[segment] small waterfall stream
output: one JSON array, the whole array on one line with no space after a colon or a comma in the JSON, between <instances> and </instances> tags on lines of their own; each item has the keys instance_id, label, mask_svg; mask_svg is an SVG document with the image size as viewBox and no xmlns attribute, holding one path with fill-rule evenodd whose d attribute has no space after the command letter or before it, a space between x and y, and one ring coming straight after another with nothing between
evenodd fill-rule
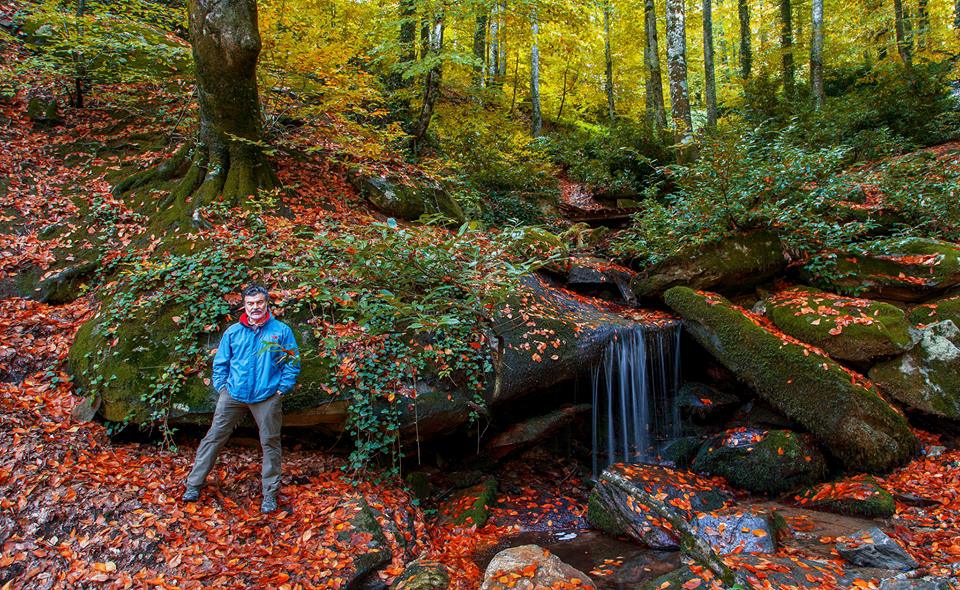
<instances>
[{"instance_id":1,"label":"small waterfall stream","mask_svg":"<svg viewBox=\"0 0 960 590\"><path fill-rule=\"evenodd\" d=\"M680 328L678 324L673 326L649 328L642 326L617 333L608 344L601 362L592 371L593 420L592 424L593 470L595 478L608 465L619 462L643 462L653 458L665 442L680 435L679 415L673 400L680 383Z\"/></svg>"}]
</instances>

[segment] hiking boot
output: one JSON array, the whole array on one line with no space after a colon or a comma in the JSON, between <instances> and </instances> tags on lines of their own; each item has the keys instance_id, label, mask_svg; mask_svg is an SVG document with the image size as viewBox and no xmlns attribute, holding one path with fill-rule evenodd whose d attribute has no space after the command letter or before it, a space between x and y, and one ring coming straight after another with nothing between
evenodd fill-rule
<instances>
[{"instance_id":1,"label":"hiking boot","mask_svg":"<svg viewBox=\"0 0 960 590\"><path fill-rule=\"evenodd\" d=\"M271 496L265 496L262 501L261 506L261 512L265 514L271 513L277 510L277 502L275 497Z\"/></svg>"},{"instance_id":2,"label":"hiking boot","mask_svg":"<svg viewBox=\"0 0 960 590\"><path fill-rule=\"evenodd\" d=\"M181 499L185 502L194 502L199 499L200 489L199 487L191 486L188 485Z\"/></svg>"}]
</instances>

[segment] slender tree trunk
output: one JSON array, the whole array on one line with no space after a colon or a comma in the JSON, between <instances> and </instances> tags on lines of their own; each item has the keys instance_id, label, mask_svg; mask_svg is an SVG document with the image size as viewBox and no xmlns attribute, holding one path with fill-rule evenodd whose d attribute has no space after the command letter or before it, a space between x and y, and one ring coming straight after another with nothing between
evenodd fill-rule
<instances>
[{"instance_id":1,"label":"slender tree trunk","mask_svg":"<svg viewBox=\"0 0 960 590\"><path fill-rule=\"evenodd\" d=\"M707 125L710 129L715 127L718 119L717 108L713 35L712 0L703 0L702 7L703 18L704 68L704 78Z\"/></svg>"},{"instance_id":2,"label":"slender tree trunk","mask_svg":"<svg viewBox=\"0 0 960 590\"><path fill-rule=\"evenodd\" d=\"M488 20L487 12L483 7L479 7L475 16L475 26L473 42L473 55L476 62L473 68L474 71L473 82L475 88L480 88L484 86L484 81L486 46L486 40Z\"/></svg>"},{"instance_id":3,"label":"slender tree trunk","mask_svg":"<svg viewBox=\"0 0 960 590\"><path fill-rule=\"evenodd\" d=\"M930 16L928 8L928 0L918 0L917 9L917 27L915 33L918 49L926 48L930 27Z\"/></svg>"},{"instance_id":4,"label":"slender tree trunk","mask_svg":"<svg viewBox=\"0 0 960 590\"><path fill-rule=\"evenodd\" d=\"M690 135L692 128L692 124L688 92L685 31L685 19L684 0L667 0L666 13L667 59L672 118L678 137L684 138Z\"/></svg>"},{"instance_id":5,"label":"slender tree trunk","mask_svg":"<svg viewBox=\"0 0 960 590\"><path fill-rule=\"evenodd\" d=\"M406 63L410 63L416 61L416 41L417 21L415 0L400 0L400 14L401 20L399 38L401 49L401 62Z\"/></svg>"},{"instance_id":6,"label":"slender tree trunk","mask_svg":"<svg viewBox=\"0 0 960 590\"><path fill-rule=\"evenodd\" d=\"M412 151L416 157L420 154L441 88L442 66L439 60L436 65L428 71L424 84L424 96L417 122L412 135ZM433 16L429 34L429 50L431 56L438 57L442 51L444 27L444 10L440 7Z\"/></svg>"},{"instance_id":7,"label":"slender tree trunk","mask_svg":"<svg viewBox=\"0 0 960 590\"><path fill-rule=\"evenodd\" d=\"M644 48L644 55L646 67L646 108L647 116L653 127L658 130L666 129L666 119L664 95L662 81L662 74L660 65L656 16L654 0L645 0L645 22L646 42Z\"/></svg>"},{"instance_id":8,"label":"slender tree trunk","mask_svg":"<svg viewBox=\"0 0 960 590\"><path fill-rule=\"evenodd\" d=\"M510 109L509 114L512 115L515 109L516 104L516 100L519 84L519 74L520 52L517 51L515 61L515 69L513 83L513 88L511 101L511 105Z\"/></svg>"},{"instance_id":9,"label":"slender tree trunk","mask_svg":"<svg viewBox=\"0 0 960 590\"><path fill-rule=\"evenodd\" d=\"M904 64L908 69L912 68L912 58L910 44L905 32L904 13L902 0L893 0L895 17L895 30L898 52Z\"/></svg>"},{"instance_id":10,"label":"slender tree trunk","mask_svg":"<svg viewBox=\"0 0 960 590\"><path fill-rule=\"evenodd\" d=\"M782 57L781 63L782 69L782 81L784 93L788 99L793 97L795 84L795 70L793 52L792 12L790 0L780 0L781 33L780 42Z\"/></svg>"},{"instance_id":11,"label":"slender tree trunk","mask_svg":"<svg viewBox=\"0 0 960 590\"><path fill-rule=\"evenodd\" d=\"M500 21L500 26L498 30L499 37L498 50L498 64L497 73L498 77L501 81L505 79L507 71L507 55L506 36L507 32L506 23L506 15L507 5L506 0L502 0L500 3L499 15Z\"/></svg>"},{"instance_id":12,"label":"slender tree trunk","mask_svg":"<svg viewBox=\"0 0 960 590\"><path fill-rule=\"evenodd\" d=\"M750 77L752 68L751 39L750 17L748 0L738 0L738 11L740 27L740 55L741 77L745 80Z\"/></svg>"},{"instance_id":13,"label":"slender tree trunk","mask_svg":"<svg viewBox=\"0 0 960 590\"><path fill-rule=\"evenodd\" d=\"M425 17L420 20L420 52L419 56L421 60L427 57L430 53L430 43L432 27L432 22L430 18Z\"/></svg>"},{"instance_id":14,"label":"slender tree trunk","mask_svg":"<svg viewBox=\"0 0 960 590\"><path fill-rule=\"evenodd\" d=\"M604 4L603 8L604 30L605 68L605 90L607 97L609 119L612 123L616 117L615 110L614 92L613 81L613 70L611 44L611 13L612 9L610 1L608 0Z\"/></svg>"},{"instance_id":15,"label":"slender tree trunk","mask_svg":"<svg viewBox=\"0 0 960 590\"><path fill-rule=\"evenodd\" d=\"M565 100L567 93L567 79L569 68L569 55L568 58L565 62L562 80L562 91L560 105L555 120L555 124L559 123L565 104Z\"/></svg>"},{"instance_id":16,"label":"slender tree trunk","mask_svg":"<svg viewBox=\"0 0 960 590\"><path fill-rule=\"evenodd\" d=\"M823 45L824 41L823 20L823 0L812 0L811 39L810 70L810 77L815 105L818 110L823 106L825 99L823 76Z\"/></svg>"},{"instance_id":17,"label":"slender tree trunk","mask_svg":"<svg viewBox=\"0 0 960 590\"><path fill-rule=\"evenodd\" d=\"M536 5L531 7L530 15L531 31L531 84L530 89L532 108L531 118L532 128L532 136L537 137L542 133L542 119L540 98L539 75L539 49L538 40L539 28Z\"/></svg>"},{"instance_id":18,"label":"slender tree trunk","mask_svg":"<svg viewBox=\"0 0 960 590\"><path fill-rule=\"evenodd\" d=\"M86 56L82 50L74 50L73 57L75 64L74 87L72 105L77 108L84 108L84 99L87 83ZM82 18L84 17L86 4L85 0L78 0L76 10L77 24L79 36L83 37L83 30L84 26Z\"/></svg>"},{"instance_id":19,"label":"slender tree trunk","mask_svg":"<svg viewBox=\"0 0 960 590\"><path fill-rule=\"evenodd\" d=\"M954 12L953 17L954 29L956 32L960 32L960 0L954 0L954 4L953 8Z\"/></svg>"},{"instance_id":20,"label":"slender tree trunk","mask_svg":"<svg viewBox=\"0 0 960 590\"><path fill-rule=\"evenodd\" d=\"M491 85L495 85L501 80L499 74L499 60L500 56L499 49L499 44L500 40L499 35L500 20L499 11L500 7L497 1L491 10L492 12L490 19L489 34L490 39L488 49L489 53L487 62L488 70L488 80Z\"/></svg>"}]
</instances>

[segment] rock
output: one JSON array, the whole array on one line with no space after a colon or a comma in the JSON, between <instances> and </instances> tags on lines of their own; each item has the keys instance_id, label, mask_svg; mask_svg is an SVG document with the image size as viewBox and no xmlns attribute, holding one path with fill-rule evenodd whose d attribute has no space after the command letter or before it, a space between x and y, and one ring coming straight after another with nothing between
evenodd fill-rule
<instances>
[{"instance_id":1,"label":"rock","mask_svg":"<svg viewBox=\"0 0 960 590\"><path fill-rule=\"evenodd\" d=\"M909 325L902 310L889 304L859 298L845 297L811 289L799 287L783 291L769 298L765 304L766 314L780 330L793 337L823 349L833 358L859 362L871 361L877 358L903 353L913 346Z\"/></svg>"},{"instance_id":2,"label":"rock","mask_svg":"<svg viewBox=\"0 0 960 590\"><path fill-rule=\"evenodd\" d=\"M692 522L694 533L709 544L718 555L739 554L767 554L776 552L776 529L770 515L756 512L742 510L735 507L697 515Z\"/></svg>"},{"instance_id":3,"label":"rock","mask_svg":"<svg viewBox=\"0 0 960 590\"><path fill-rule=\"evenodd\" d=\"M801 506L810 509L866 518L888 518L894 515L896 508L896 503L892 495L880 486L871 475L859 475L841 481L824 483L813 487L797 495L795 499Z\"/></svg>"},{"instance_id":4,"label":"rock","mask_svg":"<svg viewBox=\"0 0 960 590\"><path fill-rule=\"evenodd\" d=\"M446 590L450 583L450 577L447 567L440 563L424 560L417 560L407 565L402 574L391 585L391 590Z\"/></svg>"},{"instance_id":5,"label":"rock","mask_svg":"<svg viewBox=\"0 0 960 590\"><path fill-rule=\"evenodd\" d=\"M878 528L874 528L867 530L861 531L837 543L836 548L840 555L849 562L862 567L874 567L895 570L912 570L918 568L918 563L897 543Z\"/></svg>"},{"instance_id":6,"label":"rock","mask_svg":"<svg viewBox=\"0 0 960 590\"><path fill-rule=\"evenodd\" d=\"M697 248L688 248L637 275L632 284L633 291L639 297L658 297L671 287L681 285L697 289L744 290L768 280L785 268L786 263L779 238L773 233L761 231L728 238L720 242Z\"/></svg>"},{"instance_id":7,"label":"rock","mask_svg":"<svg viewBox=\"0 0 960 590\"><path fill-rule=\"evenodd\" d=\"M836 292L854 293L864 297L889 299L901 301L922 301L938 295L960 284L960 245L938 240L908 237L879 240L863 246L862 251L854 253L839 253L835 255L836 268L829 277L820 275L809 268L803 268L802 275L811 282Z\"/></svg>"},{"instance_id":8,"label":"rock","mask_svg":"<svg viewBox=\"0 0 960 590\"><path fill-rule=\"evenodd\" d=\"M691 583L692 580L698 580L702 578L693 572L689 566L683 566L673 571L646 582L639 586L638 590L678 590L685 587L684 584Z\"/></svg>"},{"instance_id":9,"label":"rock","mask_svg":"<svg viewBox=\"0 0 960 590\"><path fill-rule=\"evenodd\" d=\"M960 295L957 295L919 305L911 310L909 316L909 321L916 327L921 329L935 323L946 320L952 320L956 326L960 326Z\"/></svg>"},{"instance_id":10,"label":"rock","mask_svg":"<svg viewBox=\"0 0 960 590\"><path fill-rule=\"evenodd\" d=\"M481 590L532 590L540 588L581 588L596 589L594 582L585 574L563 562L549 551L537 545L524 545L503 550L492 559L485 571Z\"/></svg>"},{"instance_id":11,"label":"rock","mask_svg":"<svg viewBox=\"0 0 960 590\"><path fill-rule=\"evenodd\" d=\"M955 590L957 587L957 580L939 577L928 576L923 578L907 579L890 578L882 580L879 586L879 590Z\"/></svg>"},{"instance_id":12,"label":"rock","mask_svg":"<svg viewBox=\"0 0 960 590\"><path fill-rule=\"evenodd\" d=\"M386 215L406 220L414 221L426 214L441 214L461 224L465 219L464 213L455 200L438 181L424 177L415 179L369 174L353 169L348 174L348 178L357 191L380 211Z\"/></svg>"},{"instance_id":13,"label":"rock","mask_svg":"<svg viewBox=\"0 0 960 590\"><path fill-rule=\"evenodd\" d=\"M761 317L753 315L717 295L697 292L685 287L674 287L665 294L666 303L683 316L685 329L705 348L775 408L810 431L829 452L848 468L867 471L884 471L904 463L916 453L919 445L904 416L878 395L865 379L839 365L817 349L775 332Z\"/></svg>"},{"instance_id":14,"label":"rock","mask_svg":"<svg viewBox=\"0 0 960 590\"><path fill-rule=\"evenodd\" d=\"M597 258L581 257L574 257L566 261L563 265L567 269L566 276L566 282L572 289L585 288L598 289L606 287L613 287L622 299L629 304L635 303L636 299L630 287L631 280L637 274L630 269Z\"/></svg>"},{"instance_id":15,"label":"rock","mask_svg":"<svg viewBox=\"0 0 960 590\"><path fill-rule=\"evenodd\" d=\"M692 469L699 473L722 476L734 486L754 493L769 494L780 494L821 481L826 475L827 471L825 458L810 436L783 430L766 431L756 429L738 428L721 433L702 445L692 464Z\"/></svg>"},{"instance_id":16,"label":"rock","mask_svg":"<svg viewBox=\"0 0 960 590\"><path fill-rule=\"evenodd\" d=\"M690 382L683 385L677 393L676 402L679 407L681 416L686 419L701 423L720 422L730 415L740 405L740 399L735 395L721 391L708 385L701 383Z\"/></svg>"},{"instance_id":17,"label":"rock","mask_svg":"<svg viewBox=\"0 0 960 590\"><path fill-rule=\"evenodd\" d=\"M495 504L498 484L496 478L491 476L482 482L460 491L451 496L440 509L441 521L458 525L482 527L489 517L489 508Z\"/></svg>"},{"instance_id":18,"label":"rock","mask_svg":"<svg viewBox=\"0 0 960 590\"><path fill-rule=\"evenodd\" d=\"M337 534L338 541L347 544L355 544L359 539L366 544L366 551L356 553L353 562L353 571L346 583L345 588L356 588L364 584L366 578L371 574L391 561L391 554L387 540L369 505L362 497L347 499L344 503L348 510L356 513L350 520Z\"/></svg>"},{"instance_id":19,"label":"rock","mask_svg":"<svg viewBox=\"0 0 960 590\"><path fill-rule=\"evenodd\" d=\"M592 407L589 403L575 406L568 406L545 415L536 417L513 425L505 431L493 437L485 446L492 458L499 459L516 450L525 448L551 437L560 430L573 422L578 416L590 413Z\"/></svg>"},{"instance_id":20,"label":"rock","mask_svg":"<svg viewBox=\"0 0 960 590\"><path fill-rule=\"evenodd\" d=\"M59 106L57 100L53 98L34 96L29 99L27 107L27 117L32 121L37 124L50 126L62 124L63 120L59 113Z\"/></svg>"},{"instance_id":21,"label":"rock","mask_svg":"<svg viewBox=\"0 0 960 590\"><path fill-rule=\"evenodd\" d=\"M757 428L768 430L798 430L799 426L796 422L784 416L768 402L763 399L752 399L740 407L727 425L728 428L736 428L740 427Z\"/></svg>"},{"instance_id":22,"label":"rock","mask_svg":"<svg viewBox=\"0 0 960 590\"><path fill-rule=\"evenodd\" d=\"M928 326L921 330L919 343L914 349L898 358L878 364L869 373L870 378L875 382L882 392L915 409L932 414L956 420L960 418L960 328L949 319Z\"/></svg>"},{"instance_id":23,"label":"rock","mask_svg":"<svg viewBox=\"0 0 960 590\"><path fill-rule=\"evenodd\" d=\"M685 436L670 441L663 446L660 453L661 458L672 463L675 467L686 469L689 467L704 441L701 437L695 436Z\"/></svg>"}]
</instances>

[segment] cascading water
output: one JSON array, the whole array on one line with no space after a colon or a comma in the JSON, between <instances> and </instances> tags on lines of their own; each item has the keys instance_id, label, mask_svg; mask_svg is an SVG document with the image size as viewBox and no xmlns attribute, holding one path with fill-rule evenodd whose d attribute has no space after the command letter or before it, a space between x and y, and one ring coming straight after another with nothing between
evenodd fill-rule
<instances>
[{"instance_id":1,"label":"cascading water","mask_svg":"<svg viewBox=\"0 0 960 590\"><path fill-rule=\"evenodd\" d=\"M680 382L680 328L677 324L652 327L641 326L616 333L608 344L601 361L592 371L593 429L593 470L596 477L607 465L619 462L643 462L652 459L664 443L679 436L680 420L673 399Z\"/></svg>"}]
</instances>

